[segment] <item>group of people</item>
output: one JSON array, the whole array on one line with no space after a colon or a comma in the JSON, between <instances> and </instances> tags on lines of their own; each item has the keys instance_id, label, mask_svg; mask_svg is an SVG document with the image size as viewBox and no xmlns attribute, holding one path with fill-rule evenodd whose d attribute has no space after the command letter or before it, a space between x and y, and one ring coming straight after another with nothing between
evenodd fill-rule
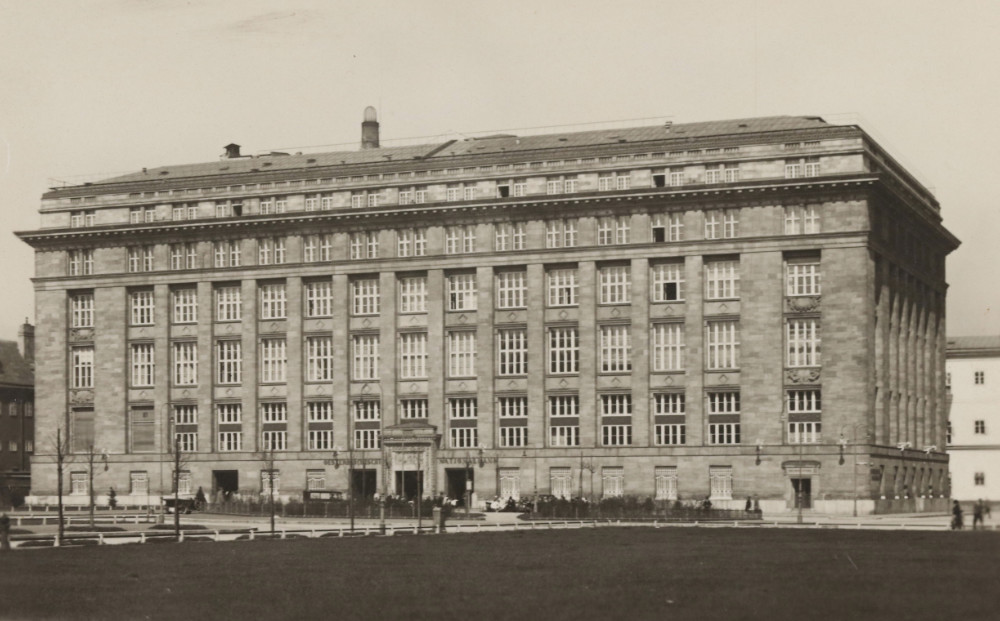
<instances>
[{"instance_id":1,"label":"group of people","mask_svg":"<svg viewBox=\"0 0 1000 621\"><path fill-rule=\"evenodd\" d=\"M990 506L980 498L973 506L973 522L972 527L974 531L980 528L985 528L985 518L991 516ZM964 528L963 517L963 510L958 500L953 500L951 530L961 530Z\"/></svg>"}]
</instances>

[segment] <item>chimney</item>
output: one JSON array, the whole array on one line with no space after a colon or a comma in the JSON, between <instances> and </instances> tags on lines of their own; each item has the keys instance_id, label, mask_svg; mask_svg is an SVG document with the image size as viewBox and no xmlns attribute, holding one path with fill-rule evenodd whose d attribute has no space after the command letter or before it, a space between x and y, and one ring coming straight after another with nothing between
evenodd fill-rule
<instances>
[{"instance_id":1,"label":"chimney","mask_svg":"<svg viewBox=\"0 0 1000 621\"><path fill-rule=\"evenodd\" d=\"M225 151L225 155L223 157L226 159L233 159L241 157L240 150L240 145L234 143L230 143L224 147Z\"/></svg>"},{"instance_id":2,"label":"chimney","mask_svg":"<svg viewBox=\"0 0 1000 621\"><path fill-rule=\"evenodd\" d=\"M18 331L18 340L20 352L25 361L30 364L34 364L35 342L35 335L34 326L30 324L25 317L25 321Z\"/></svg>"},{"instance_id":3,"label":"chimney","mask_svg":"<svg viewBox=\"0 0 1000 621\"><path fill-rule=\"evenodd\" d=\"M379 148L379 124L377 120L377 114L374 107L368 106L364 111L364 119L362 125L362 133L361 148L366 149Z\"/></svg>"}]
</instances>

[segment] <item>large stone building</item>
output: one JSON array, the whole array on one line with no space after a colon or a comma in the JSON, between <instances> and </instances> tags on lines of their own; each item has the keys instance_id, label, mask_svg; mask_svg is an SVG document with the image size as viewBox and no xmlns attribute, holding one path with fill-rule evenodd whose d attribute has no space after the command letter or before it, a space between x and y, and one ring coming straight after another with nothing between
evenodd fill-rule
<instances>
[{"instance_id":1,"label":"large stone building","mask_svg":"<svg viewBox=\"0 0 1000 621\"><path fill-rule=\"evenodd\" d=\"M142 499L171 487L166 438L173 434L186 454L180 483L184 489L260 491L269 485L263 452L273 447L280 494L296 495L307 489L370 490L462 496L467 475L474 479L474 499L542 494L703 499L738 507L752 494L769 510L803 505L829 511L891 510L895 499L946 494L944 367L945 257L959 242L943 228L937 199L859 127L831 125L816 117L779 117L538 135L467 137L414 146L380 147L374 109L367 109L360 151L244 156L231 144L221 161L151 169L90 184L54 189L42 197L40 230L18 234L35 248L39 378L38 429L45 436L67 428L73 450L107 452L109 467L94 486ZM44 498L55 492L53 456L41 446L33 462L33 494ZM83 492L85 471L69 476L70 492Z\"/></svg>"},{"instance_id":2,"label":"large stone building","mask_svg":"<svg viewBox=\"0 0 1000 621\"><path fill-rule=\"evenodd\" d=\"M26 321L19 329L17 342L0 340L0 508L15 504L28 493L30 486L30 457L34 451L34 376L33 371L34 327Z\"/></svg>"},{"instance_id":3,"label":"large stone building","mask_svg":"<svg viewBox=\"0 0 1000 621\"><path fill-rule=\"evenodd\" d=\"M1000 385L1000 337L994 336L952 337L947 340L947 379L952 395L947 441L951 476L952 496L963 501L1000 500Z\"/></svg>"}]
</instances>

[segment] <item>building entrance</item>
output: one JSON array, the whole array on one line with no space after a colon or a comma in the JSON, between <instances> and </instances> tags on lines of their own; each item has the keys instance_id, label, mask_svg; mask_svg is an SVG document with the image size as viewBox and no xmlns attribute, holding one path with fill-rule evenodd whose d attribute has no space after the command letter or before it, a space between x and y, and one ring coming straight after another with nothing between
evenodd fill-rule
<instances>
[{"instance_id":1,"label":"building entrance","mask_svg":"<svg viewBox=\"0 0 1000 621\"><path fill-rule=\"evenodd\" d=\"M407 500L415 500L423 488L423 471L408 471L395 471L395 494Z\"/></svg>"},{"instance_id":2,"label":"building entrance","mask_svg":"<svg viewBox=\"0 0 1000 621\"><path fill-rule=\"evenodd\" d=\"M356 498L369 499L376 493L377 489L376 471L372 469L354 469L351 478L351 490Z\"/></svg>"},{"instance_id":3,"label":"building entrance","mask_svg":"<svg viewBox=\"0 0 1000 621\"><path fill-rule=\"evenodd\" d=\"M447 485L447 493L448 497L458 500L459 506L465 506L466 498L466 477L468 476L469 493L471 494L474 489L474 481L475 471L462 468L449 468L445 470Z\"/></svg>"},{"instance_id":4,"label":"building entrance","mask_svg":"<svg viewBox=\"0 0 1000 621\"><path fill-rule=\"evenodd\" d=\"M225 498L239 491L239 476L237 470L213 470L213 490L217 493L221 492Z\"/></svg>"},{"instance_id":5,"label":"building entrance","mask_svg":"<svg viewBox=\"0 0 1000 621\"><path fill-rule=\"evenodd\" d=\"M793 489L793 507L796 508L800 508L807 509L811 508L811 478L791 478Z\"/></svg>"}]
</instances>

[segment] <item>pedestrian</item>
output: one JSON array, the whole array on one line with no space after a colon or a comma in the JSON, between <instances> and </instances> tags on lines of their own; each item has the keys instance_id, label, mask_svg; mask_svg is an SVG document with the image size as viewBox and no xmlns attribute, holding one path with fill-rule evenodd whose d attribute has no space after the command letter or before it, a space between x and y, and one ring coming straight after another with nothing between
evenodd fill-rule
<instances>
[{"instance_id":1,"label":"pedestrian","mask_svg":"<svg viewBox=\"0 0 1000 621\"><path fill-rule=\"evenodd\" d=\"M958 500L954 500L952 510L953 517L951 526L952 530L962 530L963 526L963 512Z\"/></svg>"},{"instance_id":2,"label":"pedestrian","mask_svg":"<svg viewBox=\"0 0 1000 621\"><path fill-rule=\"evenodd\" d=\"M973 505L973 530L978 530L979 526L985 528L984 523L984 504L982 499L980 499Z\"/></svg>"},{"instance_id":3,"label":"pedestrian","mask_svg":"<svg viewBox=\"0 0 1000 621\"><path fill-rule=\"evenodd\" d=\"M0 551L11 549L10 540L10 519L5 512L4 514L0 515Z\"/></svg>"},{"instance_id":4,"label":"pedestrian","mask_svg":"<svg viewBox=\"0 0 1000 621\"><path fill-rule=\"evenodd\" d=\"M752 500L750 496L746 497L745 507L745 511L748 512L752 511L753 505Z\"/></svg>"}]
</instances>

